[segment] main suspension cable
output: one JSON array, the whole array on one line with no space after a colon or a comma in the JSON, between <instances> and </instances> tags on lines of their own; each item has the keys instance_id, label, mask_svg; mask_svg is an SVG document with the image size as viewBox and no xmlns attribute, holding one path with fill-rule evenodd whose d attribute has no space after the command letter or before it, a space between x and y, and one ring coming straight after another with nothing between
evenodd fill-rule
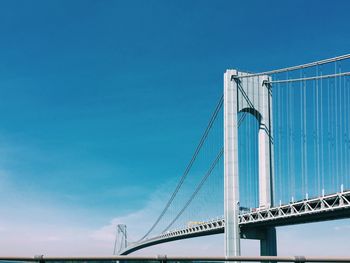
<instances>
[{"instance_id":1,"label":"main suspension cable","mask_svg":"<svg viewBox=\"0 0 350 263\"><path fill-rule=\"evenodd\" d=\"M330 63L343 60L348 59L350 58L350 54L346 54L344 55L335 57L318 61L290 67L274 70L257 73L255 73L244 75L237 76L235 77L240 79L257 76L265 75L269 75L281 73L291 71L307 68Z\"/></svg>"},{"instance_id":2,"label":"main suspension cable","mask_svg":"<svg viewBox=\"0 0 350 263\"><path fill-rule=\"evenodd\" d=\"M193 200L200 190L206 181L208 177L209 177L221 158L223 154L224 150L223 146L212 163L209 169L205 174L200 182L197 186L195 190L190 197L186 203L175 217L171 222L162 232L163 233L167 231L176 221L183 213ZM243 114L243 115L239 120L238 124L238 128L242 123L246 115L247 114Z\"/></svg>"},{"instance_id":3,"label":"main suspension cable","mask_svg":"<svg viewBox=\"0 0 350 263\"><path fill-rule=\"evenodd\" d=\"M163 233L167 231L176 221L183 213L193 200L200 190L208 178L211 174L214 169L223 155L224 149L222 148L208 170L205 175L197 186L195 191L192 194L186 203L175 217L170 223L162 232Z\"/></svg>"},{"instance_id":4,"label":"main suspension cable","mask_svg":"<svg viewBox=\"0 0 350 263\"><path fill-rule=\"evenodd\" d=\"M222 95L219 100L215 109L203 134L198 145L197 146L195 151L183 174L180 179L180 180L170 198L159 216L155 222L152 226L147 232L138 242L146 238L154 229L163 217L169 208L176 196L184 182L192 167L203 145L206 140L211 129L214 123L223 104L223 95Z\"/></svg>"}]
</instances>

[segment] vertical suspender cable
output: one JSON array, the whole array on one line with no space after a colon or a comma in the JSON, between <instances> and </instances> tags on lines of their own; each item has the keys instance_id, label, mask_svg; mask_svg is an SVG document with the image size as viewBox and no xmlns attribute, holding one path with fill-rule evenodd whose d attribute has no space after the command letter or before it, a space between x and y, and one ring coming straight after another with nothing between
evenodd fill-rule
<instances>
[{"instance_id":1,"label":"vertical suspender cable","mask_svg":"<svg viewBox=\"0 0 350 263\"><path fill-rule=\"evenodd\" d=\"M335 140L335 162L336 178L335 187L337 187L333 190L338 190L339 182L339 171L338 154L339 156L338 149L338 114L338 95L337 78L334 79L335 83L334 87L335 97L335 106L334 104L335 110L335 134L334 132ZM335 62L335 74L337 74L337 62Z\"/></svg>"},{"instance_id":2,"label":"vertical suspender cable","mask_svg":"<svg viewBox=\"0 0 350 263\"><path fill-rule=\"evenodd\" d=\"M245 137L246 149L246 166L245 183L246 193L248 193L249 189L248 187L250 174L250 151L251 153L250 144L250 131L251 133L250 126L250 116L248 113L247 126L247 132ZM246 79L247 94L249 94L249 88L250 78L246 78L245 81ZM246 198L245 196L246 202L247 205L249 202L249 195L247 194Z\"/></svg>"},{"instance_id":3,"label":"vertical suspender cable","mask_svg":"<svg viewBox=\"0 0 350 263\"><path fill-rule=\"evenodd\" d=\"M347 176L349 171L347 166L348 162L348 158L347 137L347 123L348 121L347 116L348 110L347 97L346 78L345 76L343 79L344 98L344 188L346 188L347 190L348 184L348 178Z\"/></svg>"},{"instance_id":4,"label":"vertical suspender cable","mask_svg":"<svg viewBox=\"0 0 350 263\"><path fill-rule=\"evenodd\" d=\"M308 150L307 144L308 140L307 139L307 125L306 120L307 116L306 107L306 102L307 92L306 85L306 81L304 81L304 86L303 91L304 89L303 104L303 118L304 136L304 140L303 144L305 161L304 163L305 179L305 186L306 192L307 194L309 190L308 187L308 159L307 148ZM304 76L305 78L305 73Z\"/></svg>"},{"instance_id":5,"label":"vertical suspender cable","mask_svg":"<svg viewBox=\"0 0 350 263\"><path fill-rule=\"evenodd\" d=\"M347 103L346 102L347 108L346 114L347 132L347 142L348 158L347 162L348 166L347 171L347 182L349 182L350 180L350 120L349 122L350 114L350 78L348 77L346 77L346 81ZM348 190L350 186L350 182L348 185Z\"/></svg>"},{"instance_id":6,"label":"vertical suspender cable","mask_svg":"<svg viewBox=\"0 0 350 263\"><path fill-rule=\"evenodd\" d=\"M347 171L347 182L349 183L348 186L348 190L350 187L350 182L349 184L350 178L350 120L349 122L350 114L350 78L348 77L346 77L346 83L347 101L346 105L347 105L346 115L347 133L347 142L348 158L347 162L348 166L346 173Z\"/></svg>"},{"instance_id":7,"label":"vertical suspender cable","mask_svg":"<svg viewBox=\"0 0 350 263\"><path fill-rule=\"evenodd\" d=\"M279 195L281 199L284 199L282 195L284 192L282 189L283 184L284 185L282 181L282 173L283 175L282 166L283 163L282 158L282 111L283 113L282 106L282 101L281 103L282 97L282 90L280 87L281 84L277 83L278 95L278 141L278 168L279 188Z\"/></svg>"},{"instance_id":8,"label":"vertical suspender cable","mask_svg":"<svg viewBox=\"0 0 350 263\"><path fill-rule=\"evenodd\" d=\"M316 150L316 165L317 181L317 185L316 183L317 189L316 187L318 196L320 193L320 165L319 146L319 80L316 80L316 88L315 92L316 102L316 132L315 136ZM319 73L318 65L316 67L316 72L317 78Z\"/></svg>"},{"instance_id":9,"label":"vertical suspender cable","mask_svg":"<svg viewBox=\"0 0 350 263\"><path fill-rule=\"evenodd\" d=\"M341 186L344 182L343 178L343 170L344 172L343 165L344 165L343 160L343 145L344 147L343 136L344 132L343 131L343 124L342 126L343 120L343 110L344 112L343 105L343 100L344 98L342 82L342 77L339 77L339 91L340 95L339 96L340 100L339 111L339 136L340 156L340 165L339 163L340 171L340 182ZM339 73L342 73L341 62L339 64Z\"/></svg>"},{"instance_id":10,"label":"vertical suspender cable","mask_svg":"<svg viewBox=\"0 0 350 263\"><path fill-rule=\"evenodd\" d=\"M332 182L334 177L332 173L332 166L331 143L331 126L332 128L331 121L331 111L332 101L330 91L330 80L327 80L327 99L328 97L327 104L327 130L328 134L327 139L327 147L328 153L327 157L328 163L328 178L331 178L331 182Z\"/></svg>"},{"instance_id":11,"label":"vertical suspender cable","mask_svg":"<svg viewBox=\"0 0 350 263\"><path fill-rule=\"evenodd\" d=\"M336 115L336 98L335 85L335 81L334 83L333 81L331 90L332 94L332 98L331 115L332 122L331 129L331 138L332 142L331 147L332 159L331 157L332 163L332 179L333 177L332 184L332 190L333 192L336 191L337 174L336 167L336 145L335 147L336 142L334 134L335 134L336 126L336 119L335 121Z\"/></svg>"},{"instance_id":12,"label":"vertical suspender cable","mask_svg":"<svg viewBox=\"0 0 350 263\"><path fill-rule=\"evenodd\" d=\"M324 186L324 151L323 128L324 119L323 112L323 80L321 80L320 95L321 100L320 103L320 127L319 132L320 132L319 136L320 136L319 140L320 146L320 158L321 158L320 162L321 166L320 170L321 180L321 188L323 192ZM322 72L322 67L320 71L321 76L323 75Z\"/></svg>"},{"instance_id":13,"label":"vertical suspender cable","mask_svg":"<svg viewBox=\"0 0 350 263\"><path fill-rule=\"evenodd\" d=\"M253 168L254 164L253 159L253 139L254 137L253 136L254 132L252 126L253 119L251 115L250 117L249 126L250 127L249 138L249 147L250 151L249 158L250 163L249 172L248 182L247 187L248 185L247 190L249 198L247 207L251 207L252 204L251 203L252 198L250 190L251 189L251 185L253 173ZM250 81L248 87L250 94L253 94L254 84L253 80L255 79L253 78L248 78ZM253 102L254 104L254 99Z\"/></svg>"},{"instance_id":14,"label":"vertical suspender cable","mask_svg":"<svg viewBox=\"0 0 350 263\"><path fill-rule=\"evenodd\" d=\"M252 187L250 193L252 193L253 197L252 202L252 207L257 207L256 189L254 181L255 182L259 181L258 180L257 171L258 171L257 167L258 167L257 151L258 131L257 126L258 121L256 120L254 120L253 136L253 140L254 144L253 143L254 163L254 168L253 175L252 179L251 186ZM255 93L253 90L253 101L256 102L257 98L255 95ZM258 81L258 85L253 85L253 87L257 87L259 84L259 82Z\"/></svg>"},{"instance_id":15,"label":"vertical suspender cable","mask_svg":"<svg viewBox=\"0 0 350 263\"><path fill-rule=\"evenodd\" d=\"M246 143L246 153L247 151L246 165L247 169L246 170L246 174L245 178L246 184L246 192L247 194L246 199L246 203L248 206L250 199L250 195L248 194L249 190L249 182L251 174L251 131L251 117L249 114L248 118L247 129L248 130L245 137ZM246 78L247 83L246 88L247 86L247 94L249 94L249 88L250 78Z\"/></svg>"},{"instance_id":16,"label":"vertical suspender cable","mask_svg":"<svg viewBox=\"0 0 350 263\"><path fill-rule=\"evenodd\" d=\"M317 80L316 80L312 82L312 98L312 111L313 109L312 117L313 115L312 121L313 119L312 126L312 140L313 160L313 165L314 169L313 170L314 174L313 179L313 189L314 195L317 195L317 143L316 139L317 119L316 111L317 99L317 95L316 97L317 89Z\"/></svg>"},{"instance_id":17,"label":"vertical suspender cable","mask_svg":"<svg viewBox=\"0 0 350 263\"><path fill-rule=\"evenodd\" d=\"M305 161L303 142L304 131L303 124L303 95L304 97L303 83L304 82L300 81L300 105L300 142L301 162L301 183L302 195L305 196L305 188L304 183L305 179ZM302 78L303 71L301 69L300 74L300 78Z\"/></svg>"},{"instance_id":18,"label":"vertical suspender cable","mask_svg":"<svg viewBox=\"0 0 350 263\"><path fill-rule=\"evenodd\" d=\"M294 130L295 126L294 119L294 113L293 109L294 103L294 86L293 88L294 83L290 83L289 90L290 88L290 102L289 106L290 116L290 143L290 164L291 180L292 194L293 198L296 198L296 186L294 168L295 157L294 154Z\"/></svg>"},{"instance_id":19,"label":"vertical suspender cable","mask_svg":"<svg viewBox=\"0 0 350 263\"><path fill-rule=\"evenodd\" d=\"M290 133L291 128L290 125L291 127L290 113L291 115L290 109L290 105L291 91L289 87L289 83L287 83L287 152L287 170L288 170L287 174L289 182L288 181L289 189L289 198L291 198L291 196L293 200L293 193L291 176L290 165L291 160L290 149L291 140L290 136L291 132ZM289 72L287 72L287 79L289 79Z\"/></svg>"},{"instance_id":20,"label":"vertical suspender cable","mask_svg":"<svg viewBox=\"0 0 350 263\"><path fill-rule=\"evenodd\" d=\"M259 194L259 178L260 178L258 173L257 179L258 177L257 184L256 190L257 188L256 197L256 202L258 206L260 205ZM260 104L261 92L260 87L257 92L258 100L257 98L258 109L262 108L260 106ZM258 76L257 79L258 86L259 86L260 82L261 84L260 76ZM258 127L257 131L259 135L260 129L260 123L259 122ZM259 152L257 155L257 162L259 162ZM257 169L258 171L259 174L259 169ZM259 150L257 146L258 152ZM259 138L258 139L259 141Z\"/></svg>"}]
</instances>

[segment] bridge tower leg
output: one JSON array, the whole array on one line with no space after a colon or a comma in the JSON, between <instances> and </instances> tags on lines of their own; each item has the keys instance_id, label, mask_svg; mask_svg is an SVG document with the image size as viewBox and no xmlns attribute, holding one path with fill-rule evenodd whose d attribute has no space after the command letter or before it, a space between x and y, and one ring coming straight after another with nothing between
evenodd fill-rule
<instances>
[{"instance_id":1,"label":"bridge tower leg","mask_svg":"<svg viewBox=\"0 0 350 263\"><path fill-rule=\"evenodd\" d=\"M260 111L262 116L260 123L258 135L259 163L259 206L267 208L274 205L273 194L274 185L273 166L273 137L272 114L272 93L271 86L263 81L261 89L261 97L260 99L261 107ZM273 226L262 230L263 237L260 241L260 254L268 256L277 256L277 251L276 230Z\"/></svg>"},{"instance_id":2,"label":"bridge tower leg","mask_svg":"<svg viewBox=\"0 0 350 263\"><path fill-rule=\"evenodd\" d=\"M240 256L240 231L238 223L239 217L239 189L238 166L238 138L237 115L238 98L237 95L237 83L233 81L232 77L238 74L236 70L227 70L224 76L224 206L225 228L225 256Z\"/></svg>"},{"instance_id":3,"label":"bridge tower leg","mask_svg":"<svg viewBox=\"0 0 350 263\"><path fill-rule=\"evenodd\" d=\"M272 144L273 140L272 127L272 95L270 86L267 84L271 77L264 75L260 76L244 77L250 74L234 70L227 70L224 75L224 202L225 224L225 256L240 256L239 200L238 144L238 124L237 122L238 112L244 111L254 115L259 123L258 139L259 173L259 207L269 207L273 205L273 149ZM260 235L261 238L261 255L276 255L277 250L276 245L276 232L274 228L262 229Z\"/></svg>"}]
</instances>

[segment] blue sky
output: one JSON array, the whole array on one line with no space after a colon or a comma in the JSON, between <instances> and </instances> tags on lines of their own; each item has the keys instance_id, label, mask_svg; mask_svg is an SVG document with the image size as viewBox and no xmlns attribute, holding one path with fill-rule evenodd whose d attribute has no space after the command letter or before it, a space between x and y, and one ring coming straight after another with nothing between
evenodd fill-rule
<instances>
[{"instance_id":1,"label":"blue sky","mask_svg":"<svg viewBox=\"0 0 350 263\"><path fill-rule=\"evenodd\" d=\"M350 44L348 1L226 1L141 1L9 1L0 3L0 205L5 212L0 221L0 245L11 251L10 246L20 244L24 247L22 253L33 253L43 246L43 253L72 253L89 251L94 254L106 254L112 252L110 223L133 218L134 214L152 218L152 212L162 205L157 203L160 196L165 198L167 191L171 190L185 167L215 105L222 92L223 71L228 68L256 71L268 70L348 53ZM29 241L30 233L41 233L42 239ZM74 242L81 244L80 248L68 250ZM53 245L44 238L49 238Z\"/></svg>"}]
</instances>

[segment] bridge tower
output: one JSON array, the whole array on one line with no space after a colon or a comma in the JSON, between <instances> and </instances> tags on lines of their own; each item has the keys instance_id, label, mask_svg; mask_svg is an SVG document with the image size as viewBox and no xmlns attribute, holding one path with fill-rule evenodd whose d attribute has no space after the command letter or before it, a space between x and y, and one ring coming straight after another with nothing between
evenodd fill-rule
<instances>
[{"instance_id":1,"label":"bridge tower","mask_svg":"<svg viewBox=\"0 0 350 263\"><path fill-rule=\"evenodd\" d=\"M122 224L118 224L117 226L116 233L116 237L114 246L114 250L113 254L116 255L118 255L127 248L127 229L126 225Z\"/></svg>"},{"instance_id":2,"label":"bridge tower","mask_svg":"<svg viewBox=\"0 0 350 263\"><path fill-rule=\"evenodd\" d=\"M276 234L275 228L271 227L263 229L257 229L248 233L243 233L239 226L239 181L238 158L238 125L237 118L239 112L246 112L255 116L259 123L258 140L259 194L259 207L268 207L273 205L273 154L272 113L272 95L269 83L270 77L266 75L254 76L246 76L250 74L234 70L227 70L224 74L224 201L225 223L225 252L226 256L240 256L240 238L260 239L260 255L277 255Z\"/></svg>"}]
</instances>

